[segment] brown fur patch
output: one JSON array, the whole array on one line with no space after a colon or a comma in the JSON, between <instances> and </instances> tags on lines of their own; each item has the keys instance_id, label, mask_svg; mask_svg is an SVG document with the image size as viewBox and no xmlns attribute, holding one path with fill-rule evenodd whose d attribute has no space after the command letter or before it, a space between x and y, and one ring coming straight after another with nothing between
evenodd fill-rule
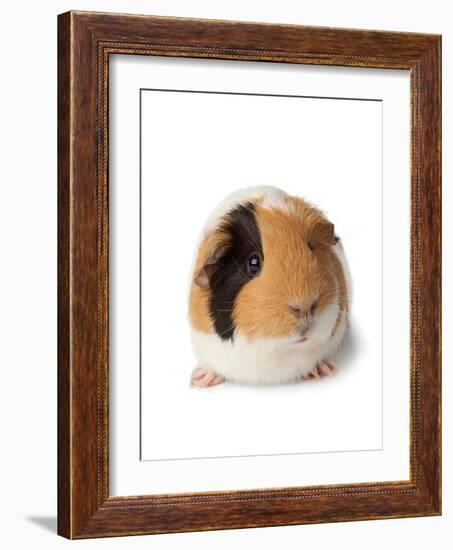
<instances>
[{"instance_id":1,"label":"brown fur patch","mask_svg":"<svg viewBox=\"0 0 453 550\"><path fill-rule=\"evenodd\" d=\"M333 227L321 212L300 199L292 197L287 199L288 210L272 209L256 206L256 216L262 239L264 255L264 261L262 273L242 288L237 298L233 316L238 329L249 339L286 337L294 334L311 321L310 307L316 299L319 311L335 301L339 286L344 287L339 272L335 254L330 245L334 243L333 236ZM308 313L300 321L290 312L289 305L295 303L300 304ZM319 240L319 230L322 237Z\"/></svg>"},{"instance_id":2,"label":"brown fur patch","mask_svg":"<svg viewBox=\"0 0 453 550\"><path fill-rule=\"evenodd\" d=\"M339 327L344 313L348 315L348 292L346 279L342 265L337 255L332 252L332 256L331 261L332 269L336 279L337 283L338 293L339 307L339 311L337 317L336 322L331 334L333 336Z\"/></svg>"}]
</instances>

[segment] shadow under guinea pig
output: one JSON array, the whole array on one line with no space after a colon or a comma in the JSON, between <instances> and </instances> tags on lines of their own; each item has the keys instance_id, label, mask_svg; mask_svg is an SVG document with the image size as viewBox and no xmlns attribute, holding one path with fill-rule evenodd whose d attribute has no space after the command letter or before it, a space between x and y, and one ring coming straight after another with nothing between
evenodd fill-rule
<instances>
[{"instance_id":1,"label":"shadow under guinea pig","mask_svg":"<svg viewBox=\"0 0 453 550\"><path fill-rule=\"evenodd\" d=\"M340 373L348 368L354 361L355 357L356 357L360 347L360 337L352 319L347 328L344 336L337 350L336 350L332 359L335 362Z\"/></svg>"}]
</instances>

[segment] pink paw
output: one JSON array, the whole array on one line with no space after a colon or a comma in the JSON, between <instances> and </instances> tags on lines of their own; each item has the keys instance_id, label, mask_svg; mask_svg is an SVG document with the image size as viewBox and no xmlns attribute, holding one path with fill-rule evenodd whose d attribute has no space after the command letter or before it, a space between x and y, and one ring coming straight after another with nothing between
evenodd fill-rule
<instances>
[{"instance_id":1,"label":"pink paw","mask_svg":"<svg viewBox=\"0 0 453 550\"><path fill-rule=\"evenodd\" d=\"M307 375L303 377L306 379L318 379L336 374L337 369L335 364L329 360L323 360L316 364L312 371Z\"/></svg>"},{"instance_id":2,"label":"pink paw","mask_svg":"<svg viewBox=\"0 0 453 550\"><path fill-rule=\"evenodd\" d=\"M205 388L214 386L220 384L225 380L222 376L211 370L203 367L199 367L194 369L191 375L190 385L196 387Z\"/></svg>"}]
</instances>

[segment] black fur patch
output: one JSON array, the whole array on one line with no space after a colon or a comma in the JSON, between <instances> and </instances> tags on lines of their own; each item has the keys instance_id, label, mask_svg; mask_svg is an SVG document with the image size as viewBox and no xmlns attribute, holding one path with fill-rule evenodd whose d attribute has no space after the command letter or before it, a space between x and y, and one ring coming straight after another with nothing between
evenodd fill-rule
<instances>
[{"instance_id":1,"label":"black fur patch","mask_svg":"<svg viewBox=\"0 0 453 550\"><path fill-rule=\"evenodd\" d=\"M233 339L234 327L232 312L236 298L242 287L250 281L252 277L247 272L247 261L252 254L257 253L264 262L261 238L255 215L255 209L253 203L246 203L235 208L227 216L222 228L231 235L231 244L225 253L216 264L216 268L210 280L211 295L210 300L210 313L217 334L224 340Z\"/></svg>"}]
</instances>

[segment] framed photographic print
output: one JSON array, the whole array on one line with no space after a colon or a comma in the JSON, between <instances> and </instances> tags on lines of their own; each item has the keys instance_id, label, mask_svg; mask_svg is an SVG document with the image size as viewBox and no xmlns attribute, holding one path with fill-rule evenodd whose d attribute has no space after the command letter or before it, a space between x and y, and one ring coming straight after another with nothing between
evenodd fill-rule
<instances>
[{"instance_id":1,"label":"framed photographic print","mask_svg":"<svg viewBox=\"0 0 453 550\"><path fill-rule=\"evenodd\" d=\"M58 532L67 538L79 538L432 515L441 514L440 228L441 224L440 37L434 35L80 12L59 15L58 197L59 209Z\"/></svg>"}]
</instances>

